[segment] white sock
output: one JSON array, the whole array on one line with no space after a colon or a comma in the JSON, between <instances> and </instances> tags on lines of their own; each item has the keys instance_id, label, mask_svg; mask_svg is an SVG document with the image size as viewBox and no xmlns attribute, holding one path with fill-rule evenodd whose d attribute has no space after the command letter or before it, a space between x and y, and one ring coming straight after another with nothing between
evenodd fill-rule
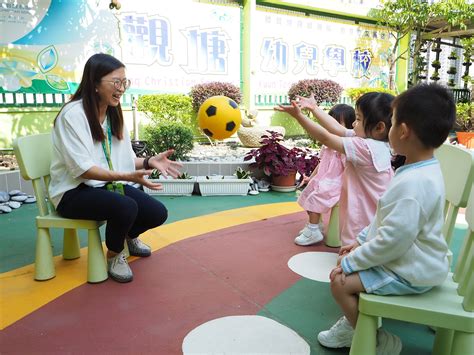
<instances>
[{"instance_id":1,"label":"white sock","mask_svg":"<svg viewBox=\"0 0 474 355\"><path fill-rule=\"evenodd\" d=\"M320 229L320 225L319 224L315 224L309 223L307 225L309 229L313 230Z\"/></svg>"}]
</instances>

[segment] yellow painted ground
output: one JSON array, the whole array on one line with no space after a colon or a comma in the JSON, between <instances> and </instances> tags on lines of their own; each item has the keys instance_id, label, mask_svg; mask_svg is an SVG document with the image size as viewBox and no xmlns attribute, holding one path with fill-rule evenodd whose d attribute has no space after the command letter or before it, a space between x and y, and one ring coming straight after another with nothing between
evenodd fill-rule
<instances>
[{"instance_id":1,"label":"yellow painted ground","mask_svg":"<svg viewBox=\"0 0 474 355\"><path fill-rule=\"evenodd\" d=\"M50 280L39 282L34 280L34 268L33 264L0 274L0 330L12 324L25 316L69 291L87 282L87 248L81 248L81 258L67 261L60 256L55 256L56 277ZM181 240L225 228L297 212L302 211L301 207L295 202L280 203L254 206L230 210L184 220L164 225L144 233L140 238L155 251ZM132 257L129 261L136 259Z\"/></svg>"}]
</instances>

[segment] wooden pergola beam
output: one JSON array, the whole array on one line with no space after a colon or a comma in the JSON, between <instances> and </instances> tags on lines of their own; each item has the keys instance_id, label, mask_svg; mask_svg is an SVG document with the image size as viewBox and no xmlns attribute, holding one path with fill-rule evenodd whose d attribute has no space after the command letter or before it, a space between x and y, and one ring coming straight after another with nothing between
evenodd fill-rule
<instances>
[{"instance_id":1,"label":"wooden pergola beam","mask_svg":"<svg viewBox=\"0 0 474 355\"><path fill-rule=\"evenodd\" d=\"M421 39L434 39L438 38L457 37L461 37L470 36L474 35L474 29L469 29L465 30L460 30L448 31L444 32L432 33L437 31L437 30L423 34Z\"/></svg>"}]
</instances>

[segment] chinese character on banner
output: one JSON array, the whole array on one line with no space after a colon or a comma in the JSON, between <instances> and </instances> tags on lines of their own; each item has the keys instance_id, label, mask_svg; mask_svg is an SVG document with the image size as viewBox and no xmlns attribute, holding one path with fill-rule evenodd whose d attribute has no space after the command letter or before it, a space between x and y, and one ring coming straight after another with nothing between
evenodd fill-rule
<instances>
[{"instance_id":1,"label":"chinese character on banner","mask_svg":"<svg viewBox=\"0 0 474 355\"><path fill-rule=\"evenodd\" d=\"M261 67L262 72L269 72L274 73L278 72L283 73L288 73L288 44L280 39L263 38L263 41L260 53L262 58Z\"/></svg>"},{"instance_id":2,"label":"chinese character on banner","mask_svg":"<svg viewBox=\"0 0 474 355\"><path fill-rule=\"evenodd\" d=\"M317 58L318 51L317 46L312 45L304 42L300 42L299 44L293 46L294 48L294 53L296 64L292 72L295 74L301 73L305 69L308 74L313 75L317 74L319 68L317 64L318 56Z\"/></svg>"},{"instance_id":3,"label":"chinese character on banner","mask_svg":"<svg viewBox=\"0 0 474 355\"><path fill-rule=\"evenodd\" d=\"M211 74L227 74L228 70L228 57L229 47L228 42L230 38L226 32L221 28L215 28L201 29L198 27L191 27L181 31L186 38L187 42L187 65L182 66L183 70L188 73Z\"/></svg>"},{"instance_id":4,"label":"chinese character on banner","mask_svg":"<svg viewBox=\"0 0 474 355\"><path fill-rule=\"evenodd\" d=\"M323 63L323 69L331 76L337 76L340 71L346 71L345 48L340 46L335 45L326 46L324 50Z\"/></svg>"},{"instance_id":5,"label":"chinese character on banner","mask_svg":"<svg viewBox=\"0 0 474 355\"><path fill-rule=\"evenodd\" d=\"M128 63L149 65L155 62L163 66L171 65L172 59L170 52L170 24L168 20L162 17L154 15L150 16L144 14L128 13L124 13L122 17L123 58L122 59Z\"/></svg>"},{"instance_id":6,"label":"chinese character on banner","mask_svg":"<svg viewBox=\"0 0 474 355\"><path fill-rule=\"evenodd\" d=\"M369 71L372 60L372 54L370 50L366 49L362 50L363 49L357 49L353 51L352 72L352 76L355 78L360 78L364 77L369 78Z\"/></svg>"}]
</instances>

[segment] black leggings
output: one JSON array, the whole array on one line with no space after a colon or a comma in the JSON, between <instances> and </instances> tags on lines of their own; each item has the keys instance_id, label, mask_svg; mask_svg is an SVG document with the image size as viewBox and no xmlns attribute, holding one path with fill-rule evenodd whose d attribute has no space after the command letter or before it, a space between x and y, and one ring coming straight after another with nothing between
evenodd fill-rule
<instances>
[{"instance_id":1,"label":"black leggings","mask_svg":"<svg viewBox=\"0 0 474 355\"><path fill-rule=\"evenodd\" d=\"M107 248L112 251L118 253L122 251L124 247L124 241L127 236L132 239L137 237L144 232L150 229L161 225L166 221L168 214L166 207L159 201L140 190L129 185L124 185L125 196L114 192L107 191L105 187L101 188L93 188L84 184L82 184L77 187L65 193L62 198L57 208L57 212L64 217L74 219L87 219L99 221L107 220L105 241Z\"/></svg>"}]
</instances>

